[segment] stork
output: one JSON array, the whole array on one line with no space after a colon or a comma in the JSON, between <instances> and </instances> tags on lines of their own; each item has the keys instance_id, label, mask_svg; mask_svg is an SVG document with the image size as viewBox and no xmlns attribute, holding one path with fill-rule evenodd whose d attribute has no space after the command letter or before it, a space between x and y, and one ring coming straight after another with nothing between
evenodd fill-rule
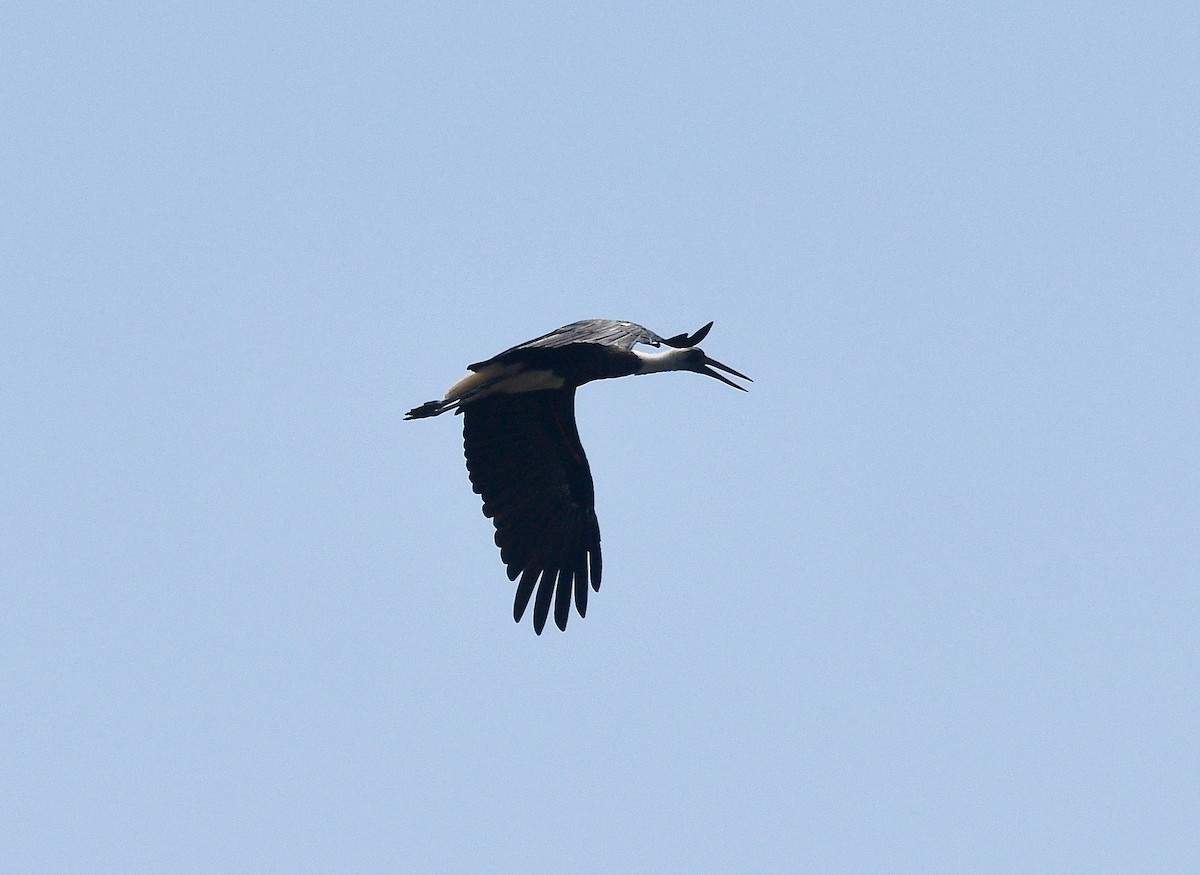
<instances>
[{"instance_id":1,"label":"stork","mask_svg":"<svg viewBox=\"0 0 1200 875\"><path fill-rule=\"evenodd\" d=\"M519 623L537 587L533 615L534 632L542 634L553 598L555 624L565 632L573 595L579 617L586 616L589 583L598 592L602 568L599 525L595 511L593 480L575 422L574 401L576 388L594 380L677 370L695 371L746 392L718 371L749 381L747 376L711 358L697 347L712 327L712 321L693 333L664 338L632 322L593 319L575 322L467 367L471 373L450 387L443 400L430 401L407 412L405 420L432 417L451 410L462 415L466 463L473 490L483 498L483 513L495 523L495 539L510 581L517 581L513 617ZM659 352L634 349L635 344L670 348Z\"/></svg>"}]
</instances>

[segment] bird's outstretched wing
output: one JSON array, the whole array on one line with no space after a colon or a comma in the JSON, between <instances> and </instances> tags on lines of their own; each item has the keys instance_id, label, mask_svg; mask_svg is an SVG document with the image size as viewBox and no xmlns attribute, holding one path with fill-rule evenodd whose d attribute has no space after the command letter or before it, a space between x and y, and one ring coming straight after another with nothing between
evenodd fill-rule
<instances>
[{"instance_id":1,"label":"bird's outstretched wing","mask_svg":"<svg viewBox=\"0 0 1200 875\"><path fill-rule=\"evenodd\" d=\"M513 347L487 360L469 365L469 370L476 371L489 364L504 362L528 350L558 348L576 344L594 344L628 350L638 343L658 346L664 342L663 338L642 326L625 321L593 319L575 322Z\"/></svg>"},{"instance_id":2,"label":"bird's outstretched wing","mask_svg":"<svg viewBox=\"0 0 1200 875\"><path fill-rule=\"evenodd\" d=\"M485 397L463 406L465 459L474 491L483 497L483 511L496 525L495 539L510 580L519 580L514 601L514 619L520 621L536 588L534 627L538 634L542 633L553 597L555 624L565 631L573 596L580 617L586 614L589 580L592 589L599 590L602 569L599 526L595 513L593 480L574 420L574 391L538 391Z\"/></svg>"}]
</instances>

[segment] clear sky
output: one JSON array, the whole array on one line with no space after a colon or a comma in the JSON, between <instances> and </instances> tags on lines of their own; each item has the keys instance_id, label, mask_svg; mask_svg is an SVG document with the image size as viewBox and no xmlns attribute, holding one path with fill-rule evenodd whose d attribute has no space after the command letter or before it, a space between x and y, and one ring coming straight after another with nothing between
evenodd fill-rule
<instances>
[{"instance_id":1,"label":"clear sky","mask_svg":"<svg viewBox=\"0 0 1200 875\"><path fill-rule=\"evenodd\" d=\"M1195 3L815 4L161 3L8 3L0 16L0 854L5 872L1200 872L1200 14ZM716 320L705 350L756 379L748 395L688 373L612 381L581 390L577 417L597 485L606 574L586 618L540 636L511 620L512 591L462 464L460 419L402 422L405 409L440 395L468 364L578 318L629 318L667 336Z\"/></svg>"}]
</instances>

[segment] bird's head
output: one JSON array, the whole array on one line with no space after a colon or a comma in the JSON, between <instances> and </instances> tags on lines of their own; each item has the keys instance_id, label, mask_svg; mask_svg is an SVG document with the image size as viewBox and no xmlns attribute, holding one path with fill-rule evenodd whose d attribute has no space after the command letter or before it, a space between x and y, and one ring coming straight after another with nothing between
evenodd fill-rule
<instances>
[{"instance_id":1,"label":"bird's head","mask_svg":"<svg viewBox=\"0 0 1200 875\"><path fill-rule=\"evenodd\" d=\"M734 382L717 371L722 371L733 376L752 382L751 378L724 364L708 356L704 351L697 347L680 350L680 369L692 371L709 376L742 391L748 391L745 387Z\"/></svg>"},{"instance_id":2,"label":"bird's head","mask_svg":"<svg viewBox=\"0 0 1200 875\"><path fill-rule=\"evenodd\" d=\"M647 353L637 353L642 362L638 373L648 373L672 370L686 370L704 374L742 391L747 391L744 387L730 380L717 371L722 371L733 376L752 382L751 378L710 357L696 345L707 335L712 326L711 322L692 334L682 334L663 340L664 343L672 348L663 352Z\"/></svg>"}]
</instances>

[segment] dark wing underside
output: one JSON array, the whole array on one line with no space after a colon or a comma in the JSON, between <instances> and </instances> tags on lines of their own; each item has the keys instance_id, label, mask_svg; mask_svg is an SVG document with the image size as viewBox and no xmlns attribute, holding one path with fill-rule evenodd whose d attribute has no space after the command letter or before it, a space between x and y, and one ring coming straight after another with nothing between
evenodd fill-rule
<instances>
[{"instance_id":1,"label":"dark wing underside","mask_svg":"<svg viewBox=\"0 0 1200 875\"><path fill-rule=\"evenodd\" d=\"M574 421L574 389L487 396L464 406L464 446L467 466L475 492L483 497L483 514L493 520L496 530L495 540L511 581L519 578L514 603L514 619L520 621L536 588L534 629L541 634L553 599L556 626L565 630L573 596L580 617L586 614L589 579L592 589L599 590L601 575L600 533L595 511L593 481Z\"/></svg>"}]
</instances>

